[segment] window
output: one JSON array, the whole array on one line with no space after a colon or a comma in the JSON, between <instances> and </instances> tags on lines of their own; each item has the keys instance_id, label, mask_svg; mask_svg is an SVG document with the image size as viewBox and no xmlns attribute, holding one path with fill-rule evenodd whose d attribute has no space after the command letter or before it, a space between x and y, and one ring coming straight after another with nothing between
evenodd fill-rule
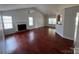
<instances>
[{"instance_id":1,"label":"window","mask_svg":"<svg viewBox=\"0 0 79 59\"><path fill-rule=\"evenodd\" d=\"M3 16L3 17L4 29L12 29L13 27L12 20L12 16Z\"/></svg>"},{"instance_id":2,"label":"window","mask_svg":"<svg viewBox=\"0 0 79 59\"><path fill-rule=\"evenodd\" d=\"M56 18L49 18L48 20L48 24L56 24Z\"/></svg>"},{"instance_id":3,"label":"window","mask_svg":"<svg viewBox=\"0 0 79 59\"><path fill-rule=\"evenodd\" d=\"M33 17L29 17L29 26L33 26Z\"/></svg>"}]
</instances>

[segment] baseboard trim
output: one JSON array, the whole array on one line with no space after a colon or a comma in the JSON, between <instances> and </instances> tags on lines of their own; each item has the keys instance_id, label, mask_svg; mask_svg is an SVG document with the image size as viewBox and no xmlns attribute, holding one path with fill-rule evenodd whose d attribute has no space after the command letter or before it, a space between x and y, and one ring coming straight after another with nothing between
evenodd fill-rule
<instances>
[{"instance_id":1,"label":"baseboard trim","mask_svg":"<svg viewBox=\"0 0 79 59\"><path fill-rule=\"evenodd\" d=\"M7 36L10 36L14 34L25 32L30 31L28 30L25 30L21 31L17 31L13 33L7 34L5 34L5 38Z\"/></svg>"},{"instance_id":2,"label":"baseboard trim","mask_svg":"<svg viewBox=\"0 0 79 59\"><path fill-rule=\"evenodd\" d=\"M56 29L56 27L49 26L45 26L43 27L47 27L51 28Z\"/></svg>"},{"instance_id":3,"label":"baseboard trim","mask_svg":"<svg viewBox=\"0 0 79 59\"><path fill-rule=\"evenodd\" d=\"M63 35L56 31L56 32L59 36L63 37Z\"/></svg>"},{"instance_id":4,"label":"baseboard trim","mask_svg":"<svg viewBox=\"0 0 79 59\"><path fill-rule=\"evenodd\" d=\"M71 38L64 36L61 34L57 32L56 33L63 38L70 40L74 40L75 39Z\"/></svg>"},{"instance_id":5,"label":"baseboard trim","mask_svg":"<svg viewBox=\"0 0 79 59\"><path fill-rule=\"evenodd\" d=\"M13 33L7 34L4 36L8 36L19 33L31 31L37 29L45 27L53 28L54 27L46 26L40 26L42 27L38 27L31 29L29 29L21 31L17 31Z\"/></svg>"},{"instance_id":6,"label":"baseboard trim","mask_svg":"<svg viewBox=\"0 0 79 59\"><path fill-rule=\"evenodd\" d=\"M62 37L70 40L75 40L73 38L69 38L69 37L64 36Z\"/></svg>"}]
</instances>

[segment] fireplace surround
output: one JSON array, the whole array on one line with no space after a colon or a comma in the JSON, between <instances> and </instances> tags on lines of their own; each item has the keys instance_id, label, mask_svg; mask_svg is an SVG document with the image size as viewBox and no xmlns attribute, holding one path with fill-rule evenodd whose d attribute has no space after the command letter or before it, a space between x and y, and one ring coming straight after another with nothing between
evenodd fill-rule
<instances>
[{"instance_id":1,"label":"fireplace surround","mask_svg":"<svg viewBox=\"0 0 79 59\"><path fill-rule=\"evenodd\" d=\"M18 27L18 31L22 31L26 30L26 24L19 24Z\"/></svg>"}]
</instances>

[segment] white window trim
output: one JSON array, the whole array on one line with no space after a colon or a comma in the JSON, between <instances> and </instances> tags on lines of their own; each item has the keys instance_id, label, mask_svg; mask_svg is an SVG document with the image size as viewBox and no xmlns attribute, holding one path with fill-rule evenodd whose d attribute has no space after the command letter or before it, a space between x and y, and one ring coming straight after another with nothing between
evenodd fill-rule
<instances>
[{"instance_id":1,"label":"white window trim","mask_svg":"<svg viewBox=\"0 0 79 59\"><path fill-rule=\"evenodd\" d=\"M6 17L4 16L2 16L3 19L4 29L6 30L14 28L13 27L13 22L12 20L11 22L12 24L9 25L12 25L10 28L6 27L5 28L4 19L3 17ZM14 18L11 16L6 16L8 17ZM9 22L5 22L8 23L9 23Z\"/></svg>"},{"instance_id":2,"label":"white window trim","mask_svg":"<svg viewBox=\"0 0 79 59\"><path fill-rule=\"evenodd\" d=\"M34 19L32 20L32 24L30 24L30 21L29 24L29 26L33 26L34 24ZM28 17L28 21L29 21L29 17L34 18L32 16L30 16Z\"/></svg>"},{"instance_id":3,"label":"white window trim","mask_svg":"<svg viewBox=\"0 0 79 59\"><path fill-rule=\"evenodd\" d=\"M53 17L49 17L48 20L48 24L50 25L54 24L52 25L56 25L52 22L51 24L49 21L50 18L54 18ZM56 20L56 22L57 22L57 21Z\"/></svg>"}]
</instances>

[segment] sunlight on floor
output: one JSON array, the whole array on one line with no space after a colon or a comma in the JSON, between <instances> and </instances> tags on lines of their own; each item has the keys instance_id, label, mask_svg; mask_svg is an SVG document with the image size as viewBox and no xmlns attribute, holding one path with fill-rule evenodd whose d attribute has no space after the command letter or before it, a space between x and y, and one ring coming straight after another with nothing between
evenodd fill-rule
<instances>
[{"instance_id":1,"label":"sunlight on floor","mask_svg":"<svg viewBox=\"0 0 79 59\"><path fill-rule=\"evenodd\" d=\"M53 29L49 28L48 31L49 35L55 35L55 29Z\"/></svg>"},{"instance_id":2,"label":"sunlight on floor","mask_svg":"<svg viewBox=\"0 0 79 59\"><path fill-rule=\"evenodd\" d=\"M17 48L17 44L15 38L16 37L10 37L12 38L8 38L6 41L6 54L7 52L11 53L11 51L13 51Z\"/></svg>"},{"instance_id":3,"label":"sunlight on floor","mask_svg":"<svg viewBox=\"0 0 79 59\"><path fill-rule=\"evenodd\" d=\"M30 32L29 37L29 42L32 42L34 39L34 32Z\"/></svg>"}]
</instances>

